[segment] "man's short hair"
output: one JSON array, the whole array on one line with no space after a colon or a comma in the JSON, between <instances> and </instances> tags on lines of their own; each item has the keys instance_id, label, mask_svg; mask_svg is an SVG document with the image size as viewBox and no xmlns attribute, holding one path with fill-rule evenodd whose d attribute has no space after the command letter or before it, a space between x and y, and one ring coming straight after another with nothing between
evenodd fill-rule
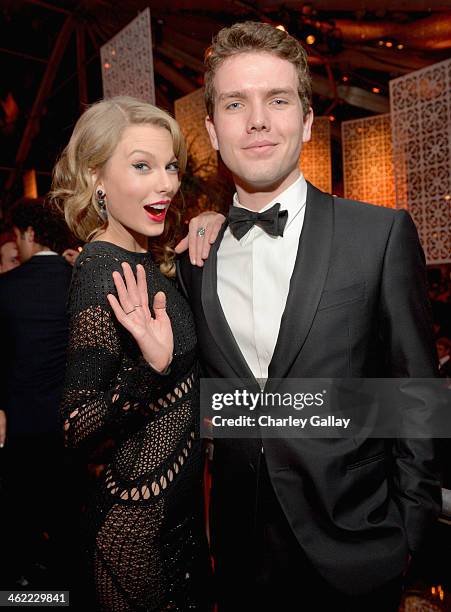
<instances>
[{"instance_id":1,"label":"man's short hair","mask_svg":"<svg viewBox=\"0 0 451 612\"><path fill-rule=\"evenodd\" d=\"M205 60L206 71L205 76L205 98L208 116L213 120L215 95L214 84L214 79L217 69L227 58L241 53L252 52L265 52L270 53L293 64L296 70L298 78L298 92L302 107L304 116L308 113L311 106L312 90L307 54L300 42L286 32L266 23L247 21L220 30L213 39L212 44L206 51Z\"/></svg>"},{"instance_id":2,"label":"man's short hair","mask_svg":"<svg viewBox=\"0 0 451 612\"><path fill-rule=\"evenodd\" d=\"M59 252L66 239L67 233L61 219L57 216L55 212L46 202L43 198L35 198L23 197L14 203L9 213L9 217L11 225L18 228L21 233L26 231L28 227L32 227L34 231L36 243Z\"/></svg>"}]
</instances>

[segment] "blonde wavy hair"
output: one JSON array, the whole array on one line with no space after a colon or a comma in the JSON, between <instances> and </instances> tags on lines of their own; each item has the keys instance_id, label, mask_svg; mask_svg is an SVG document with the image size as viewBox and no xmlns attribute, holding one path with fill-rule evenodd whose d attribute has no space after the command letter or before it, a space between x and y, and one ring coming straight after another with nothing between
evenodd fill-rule
<instances>
[{"instance_id":1,"label":"blonde wavy hair","mask_svg":"<svg viewBox=\"0 0 451 612\"><path fill-rule=\"evenodd\" d=\"M186 170L187 154L185 140L177 123L167 112L150 104L128 96L118 96L110 99L101 100L88 108L77 121L68 145L64 149L53 170L53 177L49 200L64 215L66 222L73 234L83 241L88 241L98 232L108 226L103 219L96 198L95 185L92 179L92 171L101 169L111 157L122 136L123 131L127 126L146 124L159 126L168 130L171 135L175 154L182 174ZM163 273L172 277L175 272L173 242L180 225L181 211L175 204L168 209L168 215L163 234L159 240L152 239L149 243L153 254L158 262Z\"/></svg>"}]
</instances>

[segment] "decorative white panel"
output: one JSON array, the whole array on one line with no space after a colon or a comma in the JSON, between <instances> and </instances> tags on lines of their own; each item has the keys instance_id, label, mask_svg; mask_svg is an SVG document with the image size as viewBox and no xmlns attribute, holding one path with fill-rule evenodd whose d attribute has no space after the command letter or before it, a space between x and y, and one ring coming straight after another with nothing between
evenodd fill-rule
<instances>
[{"instance_id":1,"label":"decorative white panel","mask_svg":"<svg viewBox=\"0 0 451 612\"><path fill-rule=\"evenodd\" d=\"M101 56L103 89L104 97L108 98L119 95L128 95L155 104L155 95L150 12L148 7L117 34L107 43L101 47Z\"/></svg>"},{"instance_id":2,"label":"decorative white panel","mask_svg":"<svg viewBox=\"0 0 451 612\"><path fill-rule=\"evenodd\" d=\"M429 263L451 263L451 58L391 81L390 86L394 165L397 205L408 209L416 224Z\"/></svg>"},{"instance_id":3,"label":"decorative white panel","mask_svg":"<svg viewBox=\"0 0 451 612\"><path fill-rule=\"evenodd\" d=\"M311 141L303 145L300 160L300 167L306 179L321 190L331 194L332 188L331 155L330 128L330 121L328 117L315 117L313 123Z\"/></svg>"},{"instance_id":4,"label":"decorative white panel","mask_svg":"<svg viewBox=\"0 0 451 612\"><path fill-rule=\"evenodd\" d=\"M201 88L175 101L175 116L180 126L185 137L193 166L192 170L194 174L205 177L216 173L218 163L216 151L212 148L208 134L205 125L205 118L207 114L204 98L204 89Z\"/></svg>"},{"instance_id":5,"label":"decorative white panel","mask_svg":"<svg viewBox=\"0 0 451 612\"><path fill-rule=\"evenodd\" d=\"M389 113L361 119L342 122L343 177L344 175L344 194L346 198L363 201L382 206L394 208L396 204L393 166L391 124Z\"/></svg>"}]
</instances>

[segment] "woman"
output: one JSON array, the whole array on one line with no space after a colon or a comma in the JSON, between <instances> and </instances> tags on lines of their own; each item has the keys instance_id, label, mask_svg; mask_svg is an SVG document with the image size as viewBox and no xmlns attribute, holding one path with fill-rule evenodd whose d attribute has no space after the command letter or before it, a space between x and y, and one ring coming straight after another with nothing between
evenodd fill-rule
<instances>
[{"instance_id":1,"label":"woman","mask_svg":"<svg viewBox=\"0 0 451 612\"><path fill-rule=\"evenodd\" d=\"M166 246L160 249L160 268L148 250L163 232L166 218L173 214L172 201L178 189L186 161L186 147L178 125L164 110L128 97L117 97L94 104L79 119L69 142L55 168L51 199L64 210L66 221L75 235L88 242L76 262L69 299L70 333L67 374L62 406L67 445L89 449L114 444L111 457L98 480L94 499L87 514L98 605L101 610L208 610L205 599L208 561L202 518L201 444L198 435L198 394L195 332L190 309L170 279L161 273L173 270L173 251Z\"/></svg>"}]
</instances>

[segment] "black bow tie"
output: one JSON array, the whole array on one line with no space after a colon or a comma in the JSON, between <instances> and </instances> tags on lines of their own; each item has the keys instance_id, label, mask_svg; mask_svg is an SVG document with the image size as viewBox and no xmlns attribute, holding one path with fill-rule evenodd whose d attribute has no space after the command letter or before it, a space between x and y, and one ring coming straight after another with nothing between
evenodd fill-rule
<instances>
[{"instance_id":1,"label":"black bow tie","mask_svg":"<svg viewBox=\"0 0 451 612\"><path fill-rule=\"evenodd\" d=\"M279 211L281 205L277 203L268 210L261 213L259 213L235 206L230 207L228 218L230 230L236 239L239 240L255 225L259 226L268 234L274 236L283 236L283 232L288 218L288 210Z\"/></svg>"}]
</instances>

